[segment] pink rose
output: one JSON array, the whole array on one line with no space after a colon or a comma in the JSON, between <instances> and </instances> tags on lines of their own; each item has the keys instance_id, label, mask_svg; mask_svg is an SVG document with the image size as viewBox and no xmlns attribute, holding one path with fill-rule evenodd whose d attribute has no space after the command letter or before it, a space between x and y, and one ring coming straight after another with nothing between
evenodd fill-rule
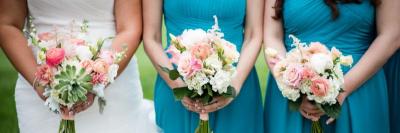
<instances>
[{"instance_id":1,"label":"pink rose","mask_svg":"<svg viewBox=\"0 0 400 133\"><path fill-rule=\"evenodd\" d=\"M101 59L97 59L93 64L93 70L98 73L102 73L104 74L108 72L108 68L109 66L107 62L105 60Z\"/></svg>"},{"instance_id":2,"label":"pink rose","mask_svg":"<svg viewBox=\"0 0 400 133\"><path fill-rule=\"evenodd\" d=\"M87 71L85 72L91 72L93 70L93 66L94 62L91 60L85 60L80 63L82 67Z\"/></svg>"},{"instance_id":3,"label":"pink rose","mask_svg":"<svg viewBox=\"0 0 400 133\"><path fill-rule=\"evenodd\" d=\"M311 92L316 96L321 97L325 96L328 92L329 86L328 80L320 77L318 78L314 78L312 81L310 88L311 88Z\"/></svg>"},{"instance_id":4,"label":"pink rose","mask_svg":"<svg viewBox=\"0 0 400 133\"><path fill-rule=\"evenodd\" d=\"M308 68L303 68L302 73L302 79L311 79L315 77L316 75L316 73L312 70Z\"/></svg>"},{"instance_id":5,"label":"pink rose","mask_svg":"<svg viewBox=\"0 0 400 133\"><path fill-rule=\"evenodd\" d=\"M308 51L310 54L323 53L328 53L329 51L326 46L318 42L311 42L309 48L308 47Z\"/></svg>"},{"instance_id":6,"label":"pink rose","mask_svg":"<svg viewBox=\"0 0 400 133\"><path fill-rule=\"evenodd\" d=\"M202 68L203 67L202 64L201 60L197 59L194 57L188 56L184 56L182 60L181 59L178 65L178 71L183 75L181 76L187 77L191 77L196 74L196 72L200 71Z\"/></svg>"},{"instance_id":7,"label":"pink rose","mask_svg":"<svg viewBox=\"0 0 400 133\"><path fill-rule=\"evenodd\" d=\"M41 86L44 86L48 84L53 80L53 76L54 76L53 72L50 66L46 65L41 65L41 67L40 65L35 73L35 77L37 81L38 81Z\"/></svg>"},{"instance_id":8,"label":"pink rose","mask_svg":"<svg viewBox=\"0 0 400 133\"><path fill-rule=\"evenodd\" d=\"M40 40L44 41L48 41L54 39L55 35L53 33L47 32L43 32L45 33L41 33L38 35L39 39Z\"/></svg>"},{"instance_id":9,"label":"pink rose","mask_svg":"<svg viewBox=\"0 0 400 133\"><path fill-rule=\"evenodd\" d=\"M70 39L70 43L76 45L84 45L85 44L85 40L81 39Z\"/></svg>"},{"instance_id":10,"label":"pink rose","mask_svg":"<svg viewBox=\"0 0 400 133\"><path fill-rule=\"evenodd\" d=\"M94 84L106 84L107 80L107 78L106 74L102 73L94 73L93 72L92 77L91 83Z\"/></svg>"},{"instance_id":11,"label":"pink rose","mask_svg":"<svg viewBox=\"0 0 400 133\"><path fill-rule=\"evenodd\" d=\"M63 60L65 56L65 52L64 49L60 48L53 48L49 49L46 53L46 62L48 65L53 67L59 65Z\"/></svg>"},{"instance_id":12,"label":"pink rose","mask_svg":"<svg viewBox=\"0 0 400 133\"><path fill-rule=\"evenodd\" d=\"M286 83L290 86L295 87L293 88L297 88L299 87L302 80L303 75L302 74L303 71L301 66L295 65L290 65L285 72L283 76L284 78L285 83Z\"/></svg>"},{"instance_id":13,"label":"pink rose","mask_svg":"<svg viewBox=\"0 0 400 133\"><path fill-rule=\"evenodd\" d=\"M178 64L179 62L180 57L181 55L180 51L173 46L170 46L166 52L171 55L171 57L170 62L174 64Z\"/></svg>"},{"instance_id":14,"label":"pink rose","mask_svg":"<svg viewBox=\"0 0 400 133\"><path fill-rule=\"evenodd\" d=\"M201 60L205 60L208 56L212 54L213 50L212 52L212 47L209 45L205 43L201 43L203 44L198 44L193 46L191 49L191 54L195 56Z\"/></svg>"},{"instance_id":15,"label":"pink rose","mask_svg":"<svg viewBox=\"0 0 400 133\"><path fill-rule=\"evenodd\" d=\"M114 60L114 56L113 52L112 52L108 50L102 50L100 53L99 57L104 60L109 64L111 64L109 65L113 64Z\"/></svg>"}]
</instances>

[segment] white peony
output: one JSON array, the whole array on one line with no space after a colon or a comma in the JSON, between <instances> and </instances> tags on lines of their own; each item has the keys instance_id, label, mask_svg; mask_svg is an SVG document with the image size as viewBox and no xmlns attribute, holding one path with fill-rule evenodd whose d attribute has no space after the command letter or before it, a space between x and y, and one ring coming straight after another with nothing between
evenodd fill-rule
<instances>
[{"instance_id":1,"label":"white peony","mask_svg":"<svg viewBox=\"0 0 400 133\"><path fill-rule=\"evenodd\" d=\"M80 60L90 60L93 56L91 52L89 47L87 46L77 46L76 51L76 53Z\"/></svg>"},{"instance_id":2,"label":"white peony","mask_svg":"<svg viewBox=\"0 0 400 133\"><path fill-rule=\"evenodd\" d=\"M117 64L113 64L109 67L108 72L107 76L108 74L108 79L110 83L114 82L115 79L118 73L119 66Z\"/></svg>"},{"instance_id":3,"label":"white peony","mask_svg":"<svg viewBox=\"0 0 400 133\"><path fill-rule=\"evenodd\" d=\"M210 78L210 83L212 86L212 90L221 94L224 93L228 92L227 91L228 86L230 85L232 76L231 73L221 70L219 72L218 70L214 76Z\"/></svg>"},{"instance_id":4,"label":"white peony","mask_svg":"<svg viewBox=\"0 0 400 133\"><path fill-rule=\"evenodd\" d=\"M200 29L188 29L190 30L185 30L180 37L182 40L183 45L188 48L189 48L195 44L199 42L203 41L207 39L207 34L204 30Z\"/></svg>"},{"instance_id":5,"label":"white peony","mask_svg":"<svg viewBox=\"0 0 400 133\"><path fill-rule=\"evenodd\" d=\"M325 73L323 72L327 69L331 69L333 67L333 63L332 59L330 55L318 53L319 54L313 54L310 59L310 64L312 69L319 73Z\"/></svg>"}]
</instances>

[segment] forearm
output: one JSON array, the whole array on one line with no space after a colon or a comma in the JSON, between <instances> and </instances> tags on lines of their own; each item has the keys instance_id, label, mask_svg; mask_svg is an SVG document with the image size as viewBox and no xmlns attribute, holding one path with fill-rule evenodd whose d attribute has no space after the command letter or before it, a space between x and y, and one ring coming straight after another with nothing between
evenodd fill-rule
<instances>
[{"instance_id":1,"label":"forearm","mask_svg":"<svg viewBox=\"0 0 400 133\"><path fill-rule=\"evenodd\" d=\"M173 66L165 52L162 47L161 42L162 41L156 41L152 40L146 41L145 39L145 43L144 48L148 56L159 74L169 86L171 89L179 87L183 87L179 85L184 82L179 78L176 80L171 80L169 77L168 73L165 72L161 70L160 66L170 68L168 69L173 69Z\"/></svg>"},{"instance_id":2,"label":"forearm","mask_svg":"<svg viewBox=\"0 0 400 133\"><path fill-rule=\"evenodd\" d=\"M383 36L382 34L382 36L378 36L370 47L355 66L345 75L345 91L348 95L352 93L354 91L358 89L361 85L375 74L385 63L390 57L398 48L398 46L399 38L397 37ZM384 89L382 88L375 88L378 89Z\"/></svg>"},{"instance_id":3,"label":"forearm","mask_svg":"<svg viewBox=\"0 0 400 133\"><path fill-rule=\"evenodd\" d=\"M30 84L33 84L36 70L37 66L32 50L28 47L26 38L23 35L21 30L13 26L9 25L0 25L0 43L1 47L7 56L8 58L16 69Z\"/></svg>"},{"instance_id":4,"label":"forearm","mask_svg":"<svg viewBox=\"0 0 400 133\"><path fill-rule=\"evenodd\" d=\"M117 51L121 51L124 46L126 46L127 50L124 58L119 63L119 67L118 74L120 74L126 68L137 49L140 44L141 38L141 30L137 31L123 31L117 34L113 41L112 48Z\"/></svg>"}]
</instances>

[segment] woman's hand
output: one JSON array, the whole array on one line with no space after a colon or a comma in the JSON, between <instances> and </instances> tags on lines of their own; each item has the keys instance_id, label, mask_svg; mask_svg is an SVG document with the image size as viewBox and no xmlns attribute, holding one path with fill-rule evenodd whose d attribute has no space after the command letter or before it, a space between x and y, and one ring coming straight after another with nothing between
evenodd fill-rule
<instances>
[{"instance_id":1,"label":"woman's hand","mask_svg":"<svg viewBox=\"0 0 400 133\"><path fill-rule=\"evenodd\" d=\"M319 108L314 105L305 97L303 97L303 99L299 109L300 112L303 116L304 117L313 121L318 121L320 117L320 116L324 115L324 112L319 109Z\"/></svg>"},{"instance_id":2,"label":"woman's hand","mask_svg":"<svg viewBox=\"0 0 400 133\"><path fill-rule=\"evenodd\" d=\"M191 111L194 112L200 113L201 111L201 109L203 106L201 102L199 100L195 101L186 96L181 100L181 101L183 105L186 109Z\"/></svg>"},{"instance_id":3,"label":"woman's hand","mask_svg":"<svg viewBox=\"0 0 400 133\"><path fill-rule=\"evenodd\" d=\"M87 100L88 101L81 102L74 105L71 109L70 111L69 109L70 113L72 111L73 114L76 114L86 110L87 109L93 105L94 101L94 100L96 96L95 94L89 92L89 93L86 94Z\"/></svg>"},{"instance_id":4,"label":"woman's hand","mask_svg":"<svg viewBox=\"0 0 400 133\"><path fill-rule=\"evenodd\" d=\"M233 100L233 98L229 97L220 96L218 97L213 98L213 102L212 100L211 103L202 107L201 108L201 112L199 113L209 113L217 111L225 107L230 104Z\"/></svg>"},{"instance_id":5,"label":"woman's hand","mask_svg":"<svg viewBox=\"0 0 400 133\"><path fill-rule=\"evenodd\" d=\"M48 98L44 96L44 94L45 88L40 86L36 86L35 88L34 86L34 89L38 96L44 101Z\"/></svg>"}]
</instances>

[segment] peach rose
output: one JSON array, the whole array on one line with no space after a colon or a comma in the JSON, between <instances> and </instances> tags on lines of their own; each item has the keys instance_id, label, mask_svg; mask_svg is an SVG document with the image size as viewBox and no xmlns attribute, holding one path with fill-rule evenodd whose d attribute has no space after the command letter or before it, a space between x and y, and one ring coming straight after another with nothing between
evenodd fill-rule
<instances>
[{"instance_id":1,"label":"peach rose","mask_svg":"<svg viewBox=\"0 0 400 133\"><path fill-rule=\"evenodd\" d=\"M54 39L55 35L53 33L47 32L43 32L45 33L40 33L38 36L39 40L46 41L48 41Z\"/></svg>"},{"instance_id":2,"label":"peach rose","mask_svg":"<svg viewBox=\"0 0 400 133\"><path fill-rule=\"evenodd\" d=\"M65 56L65 52L64 49L60 48L53 48L49 49L46 53L46 62L48 65L53 67L59 65L63 60Z\"/></svg>"},{"instance_id":3,"label":"peach rose","mask_svg":"<svg viewBox=\"0 0 400 133\"><path fill-rule=\"evenodd\" d=\"M212 47L210 45L203 43L202 44L194 45L191 49L191 54L195 56L201 60L205 60L208 56L212 54L213 50L212 52Z\"/></svg>"},{"instance_id":4,"label":"peach rose","mask_svg":"<svg viewBox=\"0 0 400 133\"><path fill-rule=\"evenodd\" d=\"M44 86L50 83L53 79L53 77L54 75L51 67L47 65L41 65L41 67L40 65L35 73L36 80L38 81L41 86Z\"/></svg>"},{"instance_id":5,"label":"peach rose","mask_svg":"<svg viewBox=\"0 0 400 133\"><path fill-rule=\"evenodd\" d=\"M308 47L308 51L310 54L323 53L328 53L329 50L328 50L326 46L318 42L311 42L309 48Z\"/></svg>"},{"instance_id":6,"label":"peach rose","mask_svg":"<svg viewBox=\"0 0 400 133\"><path fill-rule=\"evenodd\" d=\"M316 73L310 69L308 68L304 68L302 72L302 79L311 79L315 77L316 75Z\"/></svg>"},{"instance_id":7,"label":"peach rose","mask_svg":"<svg viewBox=\"0 0 400 133\"><path fill-rule=\"evenodd\" d=\"M321 97L326 96L326 93L327 95L329 89L329 85L328 80L320 77L316 78L315 77L312 81L311 79L311 84L310 89L311 87L311 92L316 96Z\"/></svg>"},{"instance_id":8,"label":"peach rose","mask_svg":"<svg viewBox=\"0 0 400 133\"><path fill-rule=\"evenodd\" d=\"M98 73L102 73L104 74L108 72L108 68L109 66L107 62L105 60L101 59L97 59L93 64L93 70Z\"/></svg>"}]
</instances>

